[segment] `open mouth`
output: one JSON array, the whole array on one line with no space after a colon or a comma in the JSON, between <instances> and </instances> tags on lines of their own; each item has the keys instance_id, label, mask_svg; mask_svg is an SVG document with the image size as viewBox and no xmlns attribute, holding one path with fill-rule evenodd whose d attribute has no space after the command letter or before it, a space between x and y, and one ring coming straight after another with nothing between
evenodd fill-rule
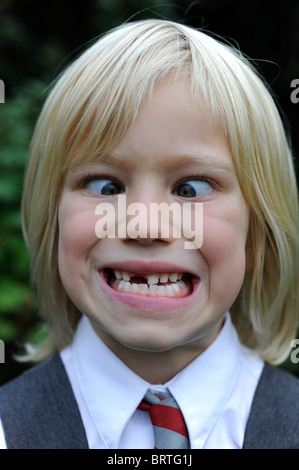
<instances>
[{"instance_id":1,"label":"open mouth","mask_svg":"<svg viewBox=\"0 0 299 470\"><path fill-rule=\"evenodd\" d=\"M136 294L145 297L156 297L179 298L187 297L191 295L197 282L200 280L190 273L182 272L172 272L166 273L162 272L152 273L136 273L109 268L104 268L103 275L106 282L112 289L120 293Z\"/></svg>"}]
</instances>

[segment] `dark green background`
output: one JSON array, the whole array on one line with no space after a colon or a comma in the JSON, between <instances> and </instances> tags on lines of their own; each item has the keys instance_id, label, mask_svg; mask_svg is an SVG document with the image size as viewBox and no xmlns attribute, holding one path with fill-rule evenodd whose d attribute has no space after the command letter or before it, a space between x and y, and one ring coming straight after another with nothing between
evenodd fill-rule
<instances>
[{"instance_id":1,"label":"dark green background","mask_svg":"<svg viewBox=\"0 0 299 470\"><path fill-rule=\"evenodd\" d=\"M5 103L0 105L0 225L1 229L0 248L0 339L5 341L6 363L0 365L0 384L14 377L27 367L12 360L11 354L18 352L21 344L30 337L39 342L38 302L29 282L29 260L22 238L19 206L22 188L23 173L33 127L47 93L47 87L62 70L97 36L129 19L139 19L156 17L176 20L195 27L201 27L225 38L239 47L247 55L255 60L261 72L272 87L278 105L288 120L287 128L293 139L294 154L298 156L299 142L297 123L299 115L299 105L293 104L290 99L292 79L299 78L299 2L293 1L275 2L254 0L250 2L210 0L196 2L184 1L171 2L126 0L0 0L0 77L5 83ZM283 366L299 376L299 364L295 365L288 361Z\"/></svg>"}]
</instances>

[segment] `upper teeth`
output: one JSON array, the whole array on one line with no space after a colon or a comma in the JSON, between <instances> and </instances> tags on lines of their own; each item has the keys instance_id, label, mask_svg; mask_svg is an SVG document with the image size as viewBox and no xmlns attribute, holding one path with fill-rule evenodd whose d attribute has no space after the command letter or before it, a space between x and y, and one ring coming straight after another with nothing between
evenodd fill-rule
<instances>
[{"instance_id":1,"label":"upper teeth","mask_svg":"<svg viewBox=\"0 0 299 470\"><path fill-rule=\"evenodd\" d=\"M115 276L118 280L130 281L131 277L138 276L140 276L146 279L148 285L154 285L159 283L166 283L169 281L173 282L177 282L178 280L182 279L183 275L183 273L166 273L144 274L138 274L124 271L114 270L113 271L113 272Z\"/></svg>"}]
</instances>

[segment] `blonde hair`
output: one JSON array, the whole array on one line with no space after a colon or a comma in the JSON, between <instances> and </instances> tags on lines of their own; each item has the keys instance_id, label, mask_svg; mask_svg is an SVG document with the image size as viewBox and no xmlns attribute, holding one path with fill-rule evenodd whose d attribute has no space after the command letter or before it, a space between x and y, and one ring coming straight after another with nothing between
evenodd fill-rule
<instances>
[{"instance_id":1,"label":"blonde hair","mask_svg":"<svg viewBox=\"0 0 299 470\"><path fill-rule=\"evenodd\" d=\"M251 217L247 253L252 269L248 270L239 297L231 308L232 316L242 342L255 350L266 360L273 363L281 363L289 353L290 343L296 333L299 307L298 292L298 264L299 256L298 233L298 204L296 183L291 154L279 113L268 90L249 62L236 50L214 39L202 32L173 22L161 20L146 20L123 25L106 34L77 59L60 77L44 105L33 136L30 159L26 174L22 205L24 235L32 261L32 279L37 288L41 304L41 313L48 325L49 335L46 344L31 356L40 360L70 343L81 314L66 295L58 272L58 234L57 211L65 175L71 167L100 158L113 149L136 116L141 102L151 91L157 81L167 76L174 78L183 77L190 82L190 91L194 97L204 99L221 121L231 148L237 175L245 198L251 207Z\"/></svg>"}]
</instances>

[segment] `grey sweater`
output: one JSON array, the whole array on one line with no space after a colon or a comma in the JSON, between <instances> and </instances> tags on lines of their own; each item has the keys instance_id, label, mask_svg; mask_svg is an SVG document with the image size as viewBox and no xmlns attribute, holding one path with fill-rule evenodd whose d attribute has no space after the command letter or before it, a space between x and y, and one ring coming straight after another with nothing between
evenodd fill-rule
<instances>
[{"instance_id":1,"label":"grey sweater","mask_svg":"<svg viewBox=\"0 0 299 470\"><path fill-rule=\"evenodd\" d=\"M0 415L4 429L7 447L13 449L87 449L88 445L79 410L67 375L59 355L57 353L42 364L26 372L14 380L0 388ZM276 367L265 363L254 397L245 433L243 449L299 449L299 379L288 373Z\"/></svg>"}]
</instances>

